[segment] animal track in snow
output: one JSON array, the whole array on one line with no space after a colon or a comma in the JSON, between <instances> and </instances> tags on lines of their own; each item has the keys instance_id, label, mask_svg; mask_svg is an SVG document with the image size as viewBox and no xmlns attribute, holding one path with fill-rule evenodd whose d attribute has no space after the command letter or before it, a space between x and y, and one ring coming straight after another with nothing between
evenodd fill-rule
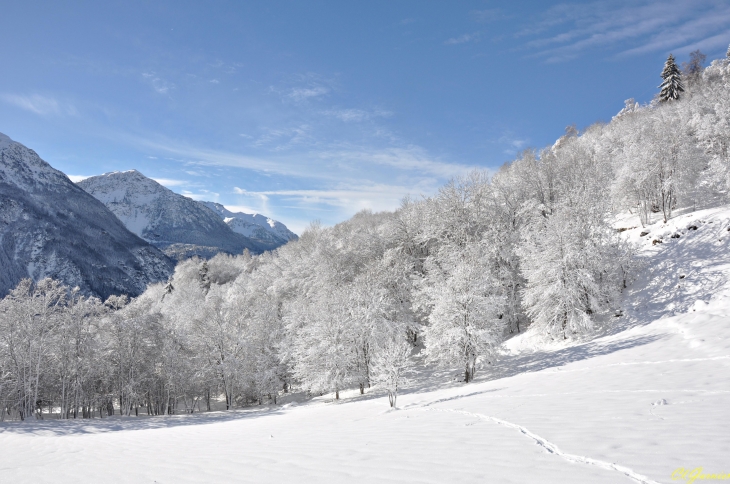
<instances>
[{"instance_id":1,"label":"animal track in snow","mask_svg":"<svg viewBox=\"0 0 730 484\"><path fill-rule=\"evenodd\" d=\"M466 411L451 409L424 408L422 407L418 410L429 411L436 411L461 414L496 423L503 426L517 430L524 435L534 440L538 445L542 447L548 452L556 455L572 463L581 463L593 465L603 469L616 471L625 475L636 482L643 484L659 484L658 482L638 473L627 467L615 463L611 463L588 457L564 452L555 444L519 425L491 416Z\"/></svg>"}]
</instances>

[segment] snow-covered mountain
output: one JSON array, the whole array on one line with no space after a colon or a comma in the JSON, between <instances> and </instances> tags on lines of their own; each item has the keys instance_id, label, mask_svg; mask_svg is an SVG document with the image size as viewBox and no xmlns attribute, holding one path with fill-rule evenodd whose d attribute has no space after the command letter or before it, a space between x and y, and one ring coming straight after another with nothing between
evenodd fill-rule
<instances>
[{"instance_id":1,"label":"snow-covered mountain","mask_svg":"<svg viewBox=\"0 0 730 484\"><path fill-rule=\"evenodd\" d=\"M250 214L239 212L232 212L226 209L223 205L213 202L203 201L199 202L217 213L234 232L241 234L254 240L262 244L278 246L282 245L292 240L298 240L298 236L292 232L282 223L260 214Z\"/></svg>"},{"instance_id":2,"label":"snow-covered mountain","mask_svg":"<svg viewBox=\"0 0 730 484\"><path fill-rule=\"evenodd\" d=\"M172 261L158 250L128 231L120 221L104 206L39 157L34 151L0 133L0 295L4 295L22 279L30 277L36 281L46 277L55 278L72 287L77 285L86 293L106 297L112 294L138 295L149 283L167 279L173 268Z\"/></svg>"},{"instance_id":3,"label":"snow-covered mountain","mask_svg":"<svg viewBox=\"0 0 730 484\"><path fill-rule=\"evenodd\" d=\"M271 244L263 244L234 231L214 212L207 207L191 199L175 193L135 170L121 172L114 172L88 178L78 183L80 187L100 201L120 219L128 229L160 249L174 259L179 260L195 255L203 257L210 257L220 252L237 254L247 249L256 254L271 248Z\"/></svg>"}]
</instances>

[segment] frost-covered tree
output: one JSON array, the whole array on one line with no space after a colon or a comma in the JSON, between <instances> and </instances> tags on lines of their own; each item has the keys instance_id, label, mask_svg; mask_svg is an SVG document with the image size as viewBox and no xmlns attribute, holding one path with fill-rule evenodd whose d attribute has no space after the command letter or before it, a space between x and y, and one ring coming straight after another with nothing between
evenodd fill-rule
<instances>
[{"instance_id":1,"label":"frost-covered tree","mask_svg":"<svg viewBox=\"0 0 730 484\"><path fill-rule=\"evenodd\" d=\"M344 289L334 289L327 297L321 297L315 300L299 301L288 316L289 327L298 327L293 350L294 362L294 374L304 387L313 392L331 392L335 394L335 399L339 399L340 393L355 381L357 365L356 340L350 318L350 312L346 304L347 295Z\"/></svg>"},{"instance_id":2,"label":"frost-covered tree","mask_svg":"<svg viewBox=\"0 0 730 484\"><path fill-rule=\"evenodd\" d=\"M413 349L412 345L407 341L405 335L401 334L394 339L385 340L379 347L373 362L373 367L374 381L383 387L388 393L390 407L396 407L398 391L407 383L406 377L410 370L412 363L410 359L410 355Z\"/></svg>"},{"instance_id":3,"label":"frost-covered tree","mask_svg":"<svg viewBox=\"0 0 730 484\"><path fill-rule=\"evenodd\" d=\"M498 281L490 269L490 248L485 244L479 243L471 245L463 251L442 250L427 262L429 275L424 283L422 295L430 309L428 323L423 332L425 340L425 353L428 361L444 366L457 365L464 369L464 381L468 383L474 378L478 363L493 356L505 333L505 320L500 317L504 312L505 299Z\"/></svg>"},{"instance_id":4,"label":"frost-covered tree","mask_svg":"<svg viewBox=\"0 0 730 484\"><path fill-rule=\"evenodd\" d=\"M699 173L707 166L706 154L699 148L696 138L687 126L677 122L679 105L665 105L657 108L643 116L623 119L619 124L621 143L614 148L613 158L617 162L614 194L623 204L635 207L638 211L642 224L651 223L651 215L660 212L665 223L671 216L674 211L684 200L688 205Z\"/></svg>"},{"instance_id":5,"label":"frost-covered tree","mask_svg":"<svg viewBox=\"0 0 730 484\"><path fill-rule=\"evenodd\" d=\"M419 332L420 326L415 320L411 307L410 282L409 273L410 263L400 252L389 249L382 258L374 261L366 267L350 286L347 304L350 308L350 318L353 330L357 367L356 375L361 393L371 385L373 359L381 347L385 347L391 342Z\"/></svg>"},{"instance_id":6,"label":"frost-covered tree","mask_svg":"<svg viewBox=\"0 0 730 484\"><path fill-rule=\"evenodd\" d=\"M668 57L661 74L663 81L660 87L659 99L664 102L671 100L679 100L681 92L684 92L684 88L682 84L681 75L674 58L671 53Z\"/></svg>"},{"instance_id":7,"label":"frost-covered tree","mask_svg":"<svg viewBox=\"0 0 730 484\"><path fill-rule=\"evenodd\" d=\"M101 356L98 335L100 319L105 312L105 308L97 298L87 298L80 294L78 288L69 292L66 306L60 315L55 331L53 358L55 369L53 373L58 385L60 418L64 419L78 416L87 417L93 408L99 408L102 399L95 384L103 365L98 361Z\"/></svg>"},{"instance_id":8,"label":"frost-covered tree","mask_svg":"<svg viewBox=\"0 0 730 484\"><path fill-rule=\"evenodd\" d=\"M35 284L29 279L24 279L0 303L0 349L3 363L0 375L4 377L3 386L6 390L4 405L22 420L35 416L41 418L39 402L50 397L43 389L50 389L48 384L53 332L65 304L66 288L57 281L45 279Z\"/></svg>"},{"instance_id":9,"label":"frost-covered tree","mask_svg":"<svg viewBox=\"0 0 730 484\"><path fill-rule=\"evenodd\" d=\"M696 82L700 78L707 55L703 54L699 49L689 53L690 61L682 64L684 77L692 82Z\"/></svg>"},{"instance_id":10,"label":"frost-covered tree","mask_svg":"<svg viewBox=\"0 0 730 484\"><path fill-rule=\"evenodd\" d=\"M605 219L606 214L587 203L578 203L572 206L565 203L552 215L544 216L534 210L534 222L523 231L524 242L520 249L523 272L527 281L523 294L525 308L535 327L550 337L565 339L587 332L593 327L593 316L609 309L615 304L627 278L625 261L630 260L630 248L624 244Z\"/></svg>"}]
</instances>

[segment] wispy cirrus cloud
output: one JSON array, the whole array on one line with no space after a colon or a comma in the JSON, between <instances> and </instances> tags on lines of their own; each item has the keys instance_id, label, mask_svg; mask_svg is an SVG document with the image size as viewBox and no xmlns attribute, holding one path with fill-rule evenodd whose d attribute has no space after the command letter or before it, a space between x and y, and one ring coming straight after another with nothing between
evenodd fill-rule
<instances>
[{"instance_id":1,"label":"wispy cirrus cloud","mask_svg":"<svg viewBox=\"0 0 730 484\"><path fill-rule=\"evenodd\" d=\"M394 112L381 109L368 110L358 109L330 109L321 112L326 116L333 117L345 122L360 122L370 120L376 118L386 118L392 116Z\"/></svg>"},{"instance_id":2,"label":"wispy cirrus cloud","mask_svg":"<svg viewBox=\"0 0 730 484\"><path fill-rule=\"evenodd\" d=\"M315 73L305 73L293 77L277 85L269 86L269 92L278 94L284 102L291 102L299 104L318 99L328 95L334 90L334 81L326 78Z\"/></svg>"},{"instance_id":3,"label":"wispy cirrus cloud","mask_svg":"<svg viewBox=\"0 0 730 484\"><path fill-rule=\"evenodd\" d=\"M259 199L263 202L268 202L269 198L266 193L262 192L252 192L238 187L234 187L234 192L239 195L247 196L251 196Z\"/></svg>"},{"instance_id":4,"label":"wispy cirrus cloud","mask_svg":"<svg viewBox=\"0 0 730 484\"><path fill-rule=\"evenodd\" d=\"M295 146L302 145L314 142L311 134L312 128L309 124L297 124L299 125L277 128L261 127L258 135L254 136L246 133L239 134L240 137L250 141L249 145L256 148L264 148L275 152L284 151Z\"/></svg>"},{"instance_id":5,"label":"wispy cirrus cloud","mask_svg":"<svg viewBox=\"0 0 730 484\"><path fill-rule=\"evenodd\" d=\"M492 9L473 10L470 13L471 18L476 22L485 23L494 21L504 16L500 8L494 8Z\"/></svg>"},{"instance_id":6,"label":"wispy cirrus cloud","mask_svg":"<svg viewBox=\"0 0 730 484\"><path fill-rule=\"evenodd\" d=\"M198 201L208 201L217 202L221 194L211 191L207 190L201 190L194 192L187 190L182 190L181 193L184 196L192 199Z\"/></svg>"},{"instance_id":7,"label":"wispy cirrus cloud","mask_svg":"<svg viewBox=\"0 0 730 484\"><path fill-rule=\"evenodd\" d=\"M406 195L413 194L414 187L378 184L366 186L345 186L334 189L315 189L256 191L239 191L241 195L267 200L274 196L302 203L313 204L323 204L338 207L352 208L356 211L367 209L379 211L393 209Z\"/></svg>"},{"instance_id":8,"label":"wispy cirrus cloud","mask_svg":"<svg viewBox=\"0 0 730 484\"><path fill-rule=\"evenodd\" d=\"M190 182L183 180L164 178L151 178L156 182L166 187L173 187L186 186L190 185Z\"/></svg>"},{"instance_id":9,"label":"wispy cirrus cloud","mask_svg":"<svg viewBox=\"0 0 730 484\"><path fill-rule=\"evenodd\" d=\"M476 33L472 33L464 34L460 36L452 38L447 39L444 43L446 45L456 45L465 43L478 41L480 39L480 35L477 31Z\"/></svg>"},{"instance_id":10,"label":"wispy cirrus cloud","mask_svg":"<svg viewBox=\"0 0 730 484\"><path fill-rule=\"evenodd\" d=\"M37 94L2 94L0 97L3 101L14 106L41 116L58 115L73 115L77 114L77 110L73 105L59 102L57 99L50 97Z\"/></svg>"},{"instance_id":11,"label":"wispy cirrus cloud","mask_svg":"<svg viewBox=\"0 0 730 484\"><path fill-rule=\"evenodd\" d=\"M505 154L512 156L527 146L529 142L529 139L514 136L512 133L505 133L495 142L504 147L503 152Z\"/></svg>"},{"instance_id":12,"label":"wispy cirrus cloud","mask_svg":"<svg viewBox=\"0 0 730 484\"><path fill-rule=\"evenodd\" d=\"M262 173L304 177L316 175L305 169L297 169L296 165L287 162L275 157L266 157L254 156L228 151L197 147L186 143L179 143L166 140L155 140L134 136L126 136L127 140L132 144L140 148L179 157L173 160L189 166L213 166L246 169Z\"/></svg>"},{"instance_id":13,"label":"wispy cirrus cloud","mask_svg":"<svg viewBox=\"0 0 730 484\"><path fill-rule=\"evenodd\" d=\"M287 96L292 99L296 101L302 101L323 96L329 93L330 89L324 86L316 86L312 87L298 87L292 88L287 92Z\"/></svg>"},{"instance_id":14,"label":"wispy cirrus cloud","mask_svg":"<svg viewBox=\"0 0 730 484\"><path fill-rule=\"evenodd\" d=\"M320 151L314 155L323 160L336 160L342 163L347 163L358 166L372 166L373 164L393 168L402 172L417 173L421 178L427 175L437 177L443 180L447 180L453 177L463 175L480 167L475 166L441 161L429 155L426 150L417 146L376 148L350 146L342 149L331 149Z\"/></svg>"},{"instance_id":15,"label":"wispy cirrus cloud","mask_svg":"<svg viewBox=\"0 0 730 484\"><path fill-rule=\"evenodd\" d=\"M394 210L399 206L404 197L409 196L418 197L422 195L429 195L436 191L437 187L431 184L399 185L365 183L367 184L341 184L336 187L321 189L301 189L254 191L240 190L242 204L228 208L233 211L257 212L275 215L272 210L270 200L276 200L276 205L280 207L292 208L303 213L320 213L327 212L340 214L338 218L348 218L360 211L365 209L377 212ZM297 219L285 221L286 225L296 233L301 234L313 217L307 219Z\"/></svg>"},{"instance_id":16,"label":"wispy cirrus cloud","mask_svg":"<svg viewBox=\"0 0 730 484\"><path fill-rule=\"evenodd\" d=\"M596 2L584 4L569 3L557 5L545 11L518 33L516 37L533 38L524 42L523 49L532 51L532 55L544 58L547 63L562 62L577 58L594 49L609 50L609 57L617 58L650 52L674 50L678 52L688 51L693 47L713 48L730 42L730 3L705 0L690 2L675 0L660 2L618 0L611 2Z\"/></svg>"},{"instance_id":17,"label":"wispy cirrus cloud","mask_svg":"<svg viewBox=\"0 0 730 484\"><path fill-rule=\"evenodd\" d=\"M157 93L165 95L169 94L170 91L175 88L175 84L164 79L159 76L153 72L146 72L142 73L142 77Z\"/></svg>"},{"instance_id":18,"label":"wispy cirrus cloud","mask_svg":"<svg viewBox=\"0 0 730 484\"><path fill-rule=\"evenodd\" d=\"M351 182L338 183L331 187L304 189L258 190L247 190L235 186L234 191L238 197L237 204L224 206L234 212L263 213L285 223L289 229L300 235L312 220L324 215L328 218L335 214L336 219L342 220L350 217L362 210L367 209L377 212L393 210L399 207L404 197L408 196L417 197L434 193L439 185L431 181L423 181L409 185L386 184L364 181L359 183ZM292 218L280 215L279 210L308 214L307 217Z\"/></svg>"},{"instance_id":19,"label":"wispy cirrus cloud","mask_svg":"<svg viewBox=\"0 0 730 484\"><path fill-rule=\"evenodd\" d=\"M142 149L150 150L177 157L168 159L183 163L188 166L213 166L246 169L265 174L276 174L305 179L338 180L344 175L335 170L343 170L345 175L369 166L377 165L391 168L401 173L414 175L414 181L425 176L436 177L445 180L467 173L481 167L474 165L469 165L444 161L430 155L425 149L413 145L402 147L378 147L349 144L333 145L294 154L273 150L270 155L255 156L228 151L197 147L189 144L174 142L167 140L154 140L138 137L129 136L127 140ZM310 165L330 167L312 172ZM321 162L330 162L322 166Z\"/></svg>"}]
</instances>

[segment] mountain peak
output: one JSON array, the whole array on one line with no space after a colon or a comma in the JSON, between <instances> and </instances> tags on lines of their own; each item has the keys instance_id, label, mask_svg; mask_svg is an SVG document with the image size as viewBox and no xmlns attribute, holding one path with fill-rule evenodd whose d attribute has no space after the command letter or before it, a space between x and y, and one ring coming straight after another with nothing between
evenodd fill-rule
<instances>
[{"instance_id":1,"label":"mountain peak","mask_svg":"<svg viewBox=\"0 0 730 484\"><path fill-rule=\"evenodd\" d=\"M13 143L15 142L11 139L11 138L6 135L2 133L0 133L0 150Z\"/></svg>"},{"instance_id":2,"label":"mountain peak","mask_svg":"<svg viewBox=\"0 0 730 484\"><path fill-rule=\"evenodd\" d=\"M57 190L71 182L65 174L55 169L49 164L40 158L36 152L20 143L13 140L0 132L0 182L4 182L25 190L35 190L41 188L45 190Z\"/></svg>"}]
</instances>

